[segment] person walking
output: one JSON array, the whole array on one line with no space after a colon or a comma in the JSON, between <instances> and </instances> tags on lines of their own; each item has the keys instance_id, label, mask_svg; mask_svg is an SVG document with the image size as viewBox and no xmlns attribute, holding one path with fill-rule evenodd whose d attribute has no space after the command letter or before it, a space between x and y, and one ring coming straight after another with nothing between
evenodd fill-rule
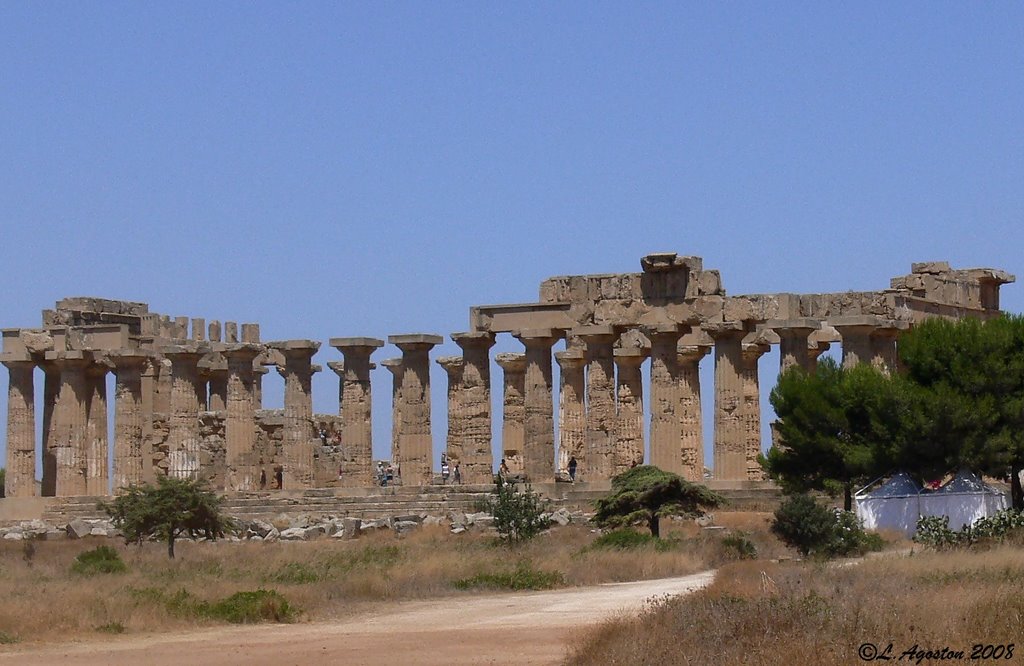
<instances>
[{"instance_id":1,"label":"person walking","mask_svg":"<svg viewBox=\"0 0 1024 666\"><path fill-rule=\"evenodd\" d=\"M461 485L462 481L461 476L460 463L456 461L453 472L453 476L454 484Z\"/></svg>"},{"instance_id":2,"label":"person walking","mask_svg":"<svg viewBox=\"0 0 1024 666\"><path fill-rule=\"evenodd\" d=\"M578 464L574 456L571 456L568 465L568 472L570 477L570 481L574 483Z\"/></svg>"}]
</instances>

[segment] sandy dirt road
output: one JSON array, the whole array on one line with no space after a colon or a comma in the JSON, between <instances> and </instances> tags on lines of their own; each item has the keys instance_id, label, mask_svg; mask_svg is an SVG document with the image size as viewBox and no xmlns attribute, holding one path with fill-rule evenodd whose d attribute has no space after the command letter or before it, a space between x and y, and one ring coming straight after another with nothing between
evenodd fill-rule
<instances>
[{"instance_id":1,"label":"sandy dirt road","mask_svg":"<svg viewBox=\"0 0 1024 666\"><path fill-rule=\"evenodd\" d=\"M393 604L337 621L302 624L213 628L186 633L150 635L0 652L0 663L30 666L211 666L233 665L258 666L304 666L310 664L387 664L446 665L495 664L556 664L564 658L567 643L575 632L620 613L635 613L650 597L684 594L708 585L715 573L705 572L690 576L531 593L515 593L468 597L464 596Z\"/></svg>"}]
</instances>

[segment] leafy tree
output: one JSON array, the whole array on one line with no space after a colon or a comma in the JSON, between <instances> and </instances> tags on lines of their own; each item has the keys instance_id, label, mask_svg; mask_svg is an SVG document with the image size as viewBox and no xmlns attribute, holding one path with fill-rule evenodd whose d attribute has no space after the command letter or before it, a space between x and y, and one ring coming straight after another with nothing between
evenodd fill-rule
<instances>
[{"instance_id":1,"label":"leafy tree","mask_svg":"<svg viewBox=\"0 0 1024 666\"><path fill-rule=\"evenodd\" d=\"M807 494L797 494L786 499L775 512L771 529L783 542L795 548L804 556L811 555L827 558L862 554L870 550L880 550L883 544L880 537L865 533L854 514L848 511L840 512L825 506Z\"/></svg>"},{"instance_id":2,"label":"leafy tree","mask_svg":"<svg viewBox=\"0 0 1024 666\"><path fill-rule=\"evenodd\" d=\"M593 519L601 527L621 527L633 525L646 525L655 537L660 537L660 518L671 515L693 517L703 515L705 509L715 508L725 503L725 499L705 486L687 481L680 476L650 465L640 465L614 477L611 494L596 501L596 513Z\"/></svg>"},{"instance_id":3,"label":"leafy tree","mask_svg":"<svg viewBox=\"0 0 1024 666\"><path fill-rule=\"evenodd\" d=\"M928 418L934 425L931 431L931 447L945 453L947 469L967 466L993 476L1010 476L1014 508L1024 508L1024 496L1019 475L1024 466L1024 316L1005 315L985 322L969 319L954 322L938 319L927 320L900 337L899 352L909 380L920 386L926 397L924 403Z\"/></svg>"},{"instance_id":4,"label":"leafy tree","mask_svg":"<svg viewBox=\"0 0 1024 666\"><path fill-rule=\"evenodd\" d=\"M174 558L174 543L179 536L186 535L190 538L201 536L211 539L223 537L225 532L233 527L231 519L221 514L221 499L204 487L203 482L159 476L156 487L150 484L134 485L124 489L124 493L110 502L100 502L99 507L111 517L113 524L123 533L126 543L141 543L144 539L152 537L167 542L169 558Z\"/></svg>"},{"instance_id":5,"label":"leafy tree","mask_svg":"<svg viewBox=\"0 0 1024 666\"><path fill-rule=\"evenodd\" d=\"M502 540L511 545L531 539L548 526L548 519L543 516L544 506L540 498L528 485L522 490L517 489L515 482L505 479L503 475L498 475L495 490L492 497L488 499L487 508L494 518L494 525Z\"/></svg>"},{"instance_id":6,"label":"leafy tree","mask_svg":"<svg viewBox=\"0 0 1024 666\"><path fill-rule=\"evenodd\" d=\"M913 387L898 378L890 377L867 364L845 369L827 357L819 363L816 372L809 374L796 366L782 374L769 398L779 418L778 431L782 445L770 450L762 462L769 474L788 494L822 489L832 494L843 492L845 510L851 509L853 487L869 481L893 466L917 431L915 416L918 396Z\"/></svg>"}]
</instances>

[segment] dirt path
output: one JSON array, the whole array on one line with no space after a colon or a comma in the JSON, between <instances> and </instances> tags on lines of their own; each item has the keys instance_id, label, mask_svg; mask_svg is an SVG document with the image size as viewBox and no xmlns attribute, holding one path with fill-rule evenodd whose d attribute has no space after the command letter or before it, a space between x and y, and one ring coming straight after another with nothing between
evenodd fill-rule
<instances>
[{"instance_id":1,"label":"dirt path","mask_svg":"<svg viewBox=\"0 0 1024 666\"><path fill-rule=\"evenodd\" d=\"M287 625L223 627L180 634L162 634L0 653L0 663L72 666L179 666L243 665L248 666L297 666L311 664L414 664L418 665L485 664L554 664L564 657L566 644L575 631L621 612L635 612L651 597L689 593L710 583L714 572L704 572L690 576L542 592L447 598L393 604L376 611L333 622Z\"/></svg>"}]
</instances>

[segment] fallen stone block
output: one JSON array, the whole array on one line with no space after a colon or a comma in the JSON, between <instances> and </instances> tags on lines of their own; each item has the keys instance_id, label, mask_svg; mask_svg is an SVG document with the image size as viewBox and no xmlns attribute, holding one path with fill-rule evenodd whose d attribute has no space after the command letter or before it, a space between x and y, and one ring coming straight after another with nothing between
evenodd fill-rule
<instances>
[{"instance_id":1,"label":"fallen stone block","mask_svg":"<svg viewBox=\"0 0 1024 666\"><path fill-rule=\"evenodd\" d=\"M84 520L79 518L75 518L67 524L66 529L67 536L70 538L75 539L83 538L89 535L92 529L92 526Z\"/></svg>"}]
</instances>

